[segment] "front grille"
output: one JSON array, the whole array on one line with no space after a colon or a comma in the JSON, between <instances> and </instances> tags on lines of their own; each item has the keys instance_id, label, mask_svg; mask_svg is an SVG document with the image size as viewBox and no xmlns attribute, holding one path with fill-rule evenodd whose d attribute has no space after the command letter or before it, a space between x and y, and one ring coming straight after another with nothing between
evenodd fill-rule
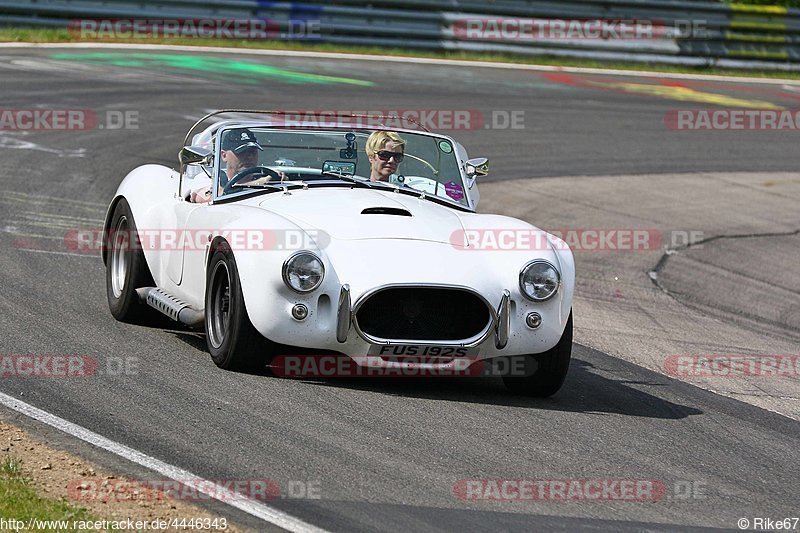
<instances>
[{"instance_id":1,"label":"front grille","mask_svg":"<svg viewBox=\"0 0 800 533\"><path fill-rule=\"evenodd\" d=\"M356 314L359 328L364 334L376 338L390 340L421 341L460 341L473 338L483 333L492 321L492 315L485 302L475 294L461 289L443 288L394 287L382 290L369 297L359 308Z\"/></svg>"}]
</instances>

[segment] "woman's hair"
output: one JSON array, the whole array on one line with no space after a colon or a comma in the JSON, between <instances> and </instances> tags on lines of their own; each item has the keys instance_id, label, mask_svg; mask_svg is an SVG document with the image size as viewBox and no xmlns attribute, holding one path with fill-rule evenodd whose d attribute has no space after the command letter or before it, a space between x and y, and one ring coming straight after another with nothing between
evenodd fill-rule
<instances>
[{"instance_id":1,"label":"woman's hair","mask_svg":"<svg viewBox=\"0 0 800 533\"><path fill-rule=\"evenodd\" d=\"M389 131L374 131L368 138L366 142L365 149L368 156L372 156L385 147L386 143L390 141L393 142L404 151L404 148L406 141L400 137L397 133Z\"/></svg>"}]
</instances>

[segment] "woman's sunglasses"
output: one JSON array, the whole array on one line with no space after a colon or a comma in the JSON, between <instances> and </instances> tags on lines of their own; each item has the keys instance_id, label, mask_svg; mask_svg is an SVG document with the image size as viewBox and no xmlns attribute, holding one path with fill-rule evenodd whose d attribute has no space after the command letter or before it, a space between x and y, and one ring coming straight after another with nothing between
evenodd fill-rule
<instances>
[{"instance_id":1,"label":"woman's sunglasses","mask_svg":"<svg viewBox=\"0 0 800 533\"><path fill-rule=\"evenodd\" d=\"M394 152L386 150L381 150L376 153L380 160L385 161L389 161L393 156L397 163L402 162L404 157L404 153L400 152Z\"/></svg>"}]
</instances>

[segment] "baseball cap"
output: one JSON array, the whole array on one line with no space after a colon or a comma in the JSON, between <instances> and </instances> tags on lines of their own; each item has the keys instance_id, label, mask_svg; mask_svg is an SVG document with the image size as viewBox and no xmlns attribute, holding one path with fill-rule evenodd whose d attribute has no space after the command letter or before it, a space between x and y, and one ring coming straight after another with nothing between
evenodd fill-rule
<instances>
[{"instance_id":1,"label":"baseball cap","mask_svg":"<svg viewBox=\"0 0 800 533\"><path fill-rule=\"evenodd\" d=\"M259 150L263 150L252 131L246 128L231 129L226 133L222 142L221 147L222 149L232 151L237 154L248 148L254 147Z\"/></svg>"}]
</instances>

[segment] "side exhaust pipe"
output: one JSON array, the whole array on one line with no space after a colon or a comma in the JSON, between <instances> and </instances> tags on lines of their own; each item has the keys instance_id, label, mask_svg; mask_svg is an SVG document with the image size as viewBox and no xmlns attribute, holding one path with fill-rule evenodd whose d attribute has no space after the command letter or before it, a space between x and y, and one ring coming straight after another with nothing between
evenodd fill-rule
<instances>
[{"instance_id":1,"label":"side exhaust pipe","mask_svg":"<svg viewBox=\"0 0 800 533\"><path fill-rule=\"evenodd\" d=\"M205 318L204 313L194 309L186 303L171 295L161 289L153 287L141 288L136 291L140 299L148 305L176 321L194 328L202 326Z\"/></svg>"}]
</instances>

